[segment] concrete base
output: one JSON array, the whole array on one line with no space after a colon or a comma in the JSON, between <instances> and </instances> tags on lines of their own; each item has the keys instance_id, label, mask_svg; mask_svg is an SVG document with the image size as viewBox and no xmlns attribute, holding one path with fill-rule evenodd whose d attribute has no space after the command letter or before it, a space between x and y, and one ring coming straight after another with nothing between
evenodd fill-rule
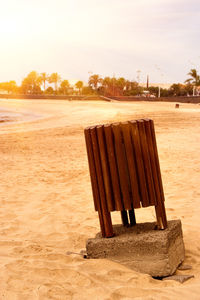
<instances>
[{"instance_id":1,"label":"concrete base","mask_svg":"<svg viewBox=\"0 0 200 300\"><path fill-rule=\"evenodd\" d=\"M113 226L115 235L113 238L102 238L99 232L96 237L88 240L86 246L87 254L88 258L106 258L122 264L130 268L140 272L149 274L155 277L162 277L174 274L179 265L183 262L185 253L182 233L181 220L168 221L168 228L164 230L155 230L155 223L142 223L132 227L127 228L120 225Z\"/></svg>"}]
</instances>

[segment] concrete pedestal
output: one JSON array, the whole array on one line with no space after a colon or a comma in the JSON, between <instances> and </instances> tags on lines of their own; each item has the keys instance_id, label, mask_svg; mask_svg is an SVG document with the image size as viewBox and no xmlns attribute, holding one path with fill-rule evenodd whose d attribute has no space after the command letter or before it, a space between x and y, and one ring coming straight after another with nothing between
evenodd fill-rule
<instances>
[{"instance_id":1,"label":"concrete pedestal","mask_svg":"<svg viewBox=\"0 0 200 300\"><path fill-rule=\"evenodd\" d=\"M102 238L100 233L94 238L88 240L86 246L88 258L106 258L117 262L137 271L150 274L151 276L160 277L168 276L174 274L177 268L184 260L184 246L182 234L181 220L168 221L168 228L164 230L155 230L155 223L143 223L127 228L120 225L113 226L115 235L113 238Z\"/></svg>"}]
</instances>

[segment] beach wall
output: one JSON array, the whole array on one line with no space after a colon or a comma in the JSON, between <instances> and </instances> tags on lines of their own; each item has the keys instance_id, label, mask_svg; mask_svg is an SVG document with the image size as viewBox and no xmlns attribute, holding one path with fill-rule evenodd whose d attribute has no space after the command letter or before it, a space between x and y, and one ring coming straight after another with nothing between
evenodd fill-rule
<instances>
[{"instance_id":1,"label":"beach wall","mask_svg":"<svg viewBox=\"0 0 200 300\"><path fill-rule=\"evenodd\" d=\"M24 95L26 94L0 94L0 98L5 99L41 99L64 100L102 100L100 96L98 95L87 95L89 96L81 95L83 96L75 95L46 95L30 94Z\"/></svg>"},{"instance_id":2,"label":"beach wall","mask_svg":"<svg viewBox=\"0 0 200 300\"><path fill-rule=\"evenodd\" d=\"M168 97L163 97L157 98L145 97L127 96L118 96L114 97L109 97L113 99L113 100L122 101L148 101L152 102L156 101L163 102L172 102L189 103L200 103L200 97L192 96L186 96Z\"/></svg>"},{"instance_id":3,"label":"beach wall","mask_svg":"<svg viewBox=\"0 0 200 300\"><path fill-rule=\"evenodd\" d=\"M160 102L171 102L190 103L200 103L200 96L192 96L186 97L188 96L168 97L152 98L148 97L126 96L113 96L105 97L98 95L87 95L89 96L83 95L38 95L30 94L32 95L12 94L0 94L0 99L40 99L65 100L72 101L77 100L81 101L82 100L88 100L95 101L101 100L106 101L110 101L114 100L119 101L146 101L155 102L153 101Z\"/></svg>"}]
</instances>

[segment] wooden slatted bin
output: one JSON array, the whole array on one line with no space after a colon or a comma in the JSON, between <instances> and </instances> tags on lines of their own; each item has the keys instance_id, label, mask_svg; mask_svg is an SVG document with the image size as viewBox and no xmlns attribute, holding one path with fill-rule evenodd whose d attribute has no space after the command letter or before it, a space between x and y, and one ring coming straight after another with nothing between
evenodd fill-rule
<instances>
[{"instance_id":1,"label":"wooden slatted bin","mask_svg":"<svg viewBox=\"0 0 200 300\"><path fill-rule=\"evenodd\" d=\"M157 221L157 229L163 229L167 228L167 222L164 203L164 195L161 175L155 133L153 120L146 119L88 127L84 130L89 166L95 210L98 211L101 231L103 237L110 237L114 236L111 217L111 211L120 211L123 225L126 226L132 226L136 224L135 213L135 209L142 207L155 206Z\"/></svg>"}]
</instances>

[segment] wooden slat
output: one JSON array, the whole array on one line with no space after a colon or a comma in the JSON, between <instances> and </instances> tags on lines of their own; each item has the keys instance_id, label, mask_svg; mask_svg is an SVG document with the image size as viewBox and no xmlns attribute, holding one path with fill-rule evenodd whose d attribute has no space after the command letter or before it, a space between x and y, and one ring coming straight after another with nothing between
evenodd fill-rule
<instances>
[{"instance_id":1,"label":"wooden slat","mask_svg":"<svg viewBox=\"0 0 200 300\"><path fill-rule=\"evenodd\" d=\"M127 211L126 210L122 210L121 213L121 217L123 226L128 226L129 225Z\"/></svg>"},{"instance_id":2,"label":"wooden slat","mask_svg":"<svg viewBox=\"0 0 200 300\"><path fill-rule=\"evenodd\" d=\"M98 212L100 227L102 235L102 237L106 237L106 233L104 221L103 212L101 207L99 207Z\"/></svg>"},{"instance_id":3,"label":"wooden slat","mask_svg":"<svg viewBox=\"0 0 200 300\"><path fill-rule=\"evenodd\" d=\"M108 211L113 211L115 210L114 203L114 199L111 182L111 178L108 161L107 152L105 143L104 130L103 126L102 125L96 127L97 135L98 139L99 149L100 154L101 162L103 177L104 184L106 197L107 203Z\"/></svg>"},{"instance_id":4,"label":"wooden slat","mask_svg":"<svg viewBox=\"0 0 200 300\"><path fill-rule=\"evenodd\" d=\"M128 164L128 168L129 172L131 187L132 195L132 199L133 207L135 208L139 208L141 207L140 203L139 186L136 170L136 165L135 161L133 148L131 138L130 131L130 127L131 125L127 122L123 122L125 123L121 123L121 125L124 141L125 148L126 152L126 156Z\"/></svg>"},{"instance_id":5,"label":"wooden slat","mask_svg":"<svg viewBox=\"0 0 200 300\"><path fill-rule=\"evenodd\" d=\"M96 131L96 128L94 127L90 127L90 131L92 144L94 156L95 163L95 167L97 176L98 185L99 189L100 201L103 217L105 229L105 236L108 237L112 237L113 235L113 230L112 225L110 212L108 212L108 210L106 200L104 185L103 178L102 170L101 165L99 149Z\"/></svg>"},{"instance_id":6,"label":"wooden slat","mask_svg":"<svg viewBox=\"0 0 200 300\"><path fill-rule=\"evenodd\" d=\"M115 149L113 139L113 135L111 127L111 125L104 125L104 129L106 141L107 151L108 155L109 167L111 175L112 186L114 197L115 206L115 210L120 211L121 211L124 209L122 201L122 196L120 186L118 171L117 167L117 163L115 153Z\"/></svg>"},{"instance_id":7,"label":"wooden slat","mask_svg":"<svg viewBox=\"0 0 200 300\"><path fill-rule=\"evenodd\" d=\"M148 146L147 141L145 129L143 120L139 120L137 121L140 138L142 154L144 165L145 174L146 178L147 186L149 197L149 205L155 205L155 199L156 197L154 187L153 177L151 167L150 159L148 150Z\"/></svg>"},{"instance_id":8,"label":"wooden slat","mask_svg":"<svg viewBox=\"0 0 200 300\"><path fill-rule=\"evenodd\" d=\"M157 201L160 201L157 199L161 199L160 187L159 186L158 175L156 165L156 160L154 151L154 147L152 137L151 130L150 119L144 119L144 124L147 140L148 150L150 161L153 178L154 188L156 197L155 200L155 205L157 205Z\"/></svg>"},{"instance_id":9,"label":"wooden slat","mask_svg":"<svg viewBox=\"0 0 200 300\"><path fill-rule=\"evenodd\" d=\"M153 120L150 120L150 125L151 129L152 139L154 147L155 158L156 162L157 171L159 183L160 188L161 192L162 201L164 202L165 201L164 194L163 186L162 181L160 166L159 162L159 158L158 154L156 138L154 124Z\"/></svg>"},{"instance_id":10,"label":"wooden slat","mask_svg":"<svg viewBox=\"0 0 200 300\"><path fill-rule=\"evenodd\" d=\"M129 214L130 226L132 226L136 225L136 221L134 209L130 210L129 209Z\"/></svg>"},{"instance_id":11,"label":"wooden slat","mask_svg":"<svg viewBox=\"0 0 200 300\"><path fill-rule=\"evenodd\" d=\"M135 121L131 121L129 122L131 125L131 137L134 151L137 169L138 178L139 186L140 197L142 204L143 207L145 207L149 206L149 199L146 180L144 169L142 153L141 149L140 140L137 124L137 122Z\"/></svg>"},{"instance_id":12,"label":"wooden slat","mask_svg":"<svg viewBox=\"0 0 200 300\"><path fill-rule=\"evenodd\" d=\"M161 174L159 160L158 152L157 147L155 132L153 120L150 120L150 124L151 130L152 140L154 148L155 164L156 162L157 173L161 197L159 198L158 199L158 203L156 207L155 206L157 216L158 224L159 225L161 229L163 229L167 228L167 220L164 202L164 192L163 187Z\"/></svg>"},{"instance_id":13,"label":"wooden slat","mask_svg":"<svg viewBox=\"0 0 200 300\"><path fill-rule=\"evenodd\" d=\"M100 201L99 196L98 186L96 172L95 167L94 156L92 146L89 127L84 130L86 145L86 146L88 158L88 162L89 166L90 176L92 188L94 202L95 210L98 210L98 205Z\"/></svg>"},{"instance_id":14,"label":"wooden slat","mask_svg":"<svg viewBox=\"0 0 200 300\"><path fill-rule=\"evenodd\" d=\"M156 194L156 207L157 225L159 229L163 228L163 223L162 219L163 217L162 210L161 206L162 198L160 190L160 186L158 178L158 174L156 164L157 164L156 159L154 147L154 142L152 136L150 120L148 119L144 119L145 130L146 132L148 144L148 150L150 154L150 158L153 176L155 192Z\"/></svg>"},{"instance_id":15,"label":"wooden slat","mask_svg":"<svg viewBox=\"0 0 200 300\"><path fill-rule=\"evenodd\" d=\"M112 128L114 135L114 141L116 156L118 170L122 195L123 198L123 202L125 210L127 210L131 209L131 202L130 191L131 193L130 186L130 181L128 173L128 168L126 159L125 150L124 146L122 142L122 136L120 127L119 123L114 123L113 125L112 123Z\"/></svg>"},{"instance_id":16,"label":"wooden slat","mask_svg":"<svg viewBox=\"0 0 200 300\"><path fill-rule=\"evenodd\" d=\"M100 226L102 234L102 236L105 236L105 228L103 218L103 216L100 203L100 197L99 193L97 177L95 168L95 164L93 151L90 133L89 127L84 130L86 145L87 153L88 157L88 161L90 173L91 183L92 187L93 197L94 202L95 210L98 210L99 216Z\"/></svg>"}]
</instances>

